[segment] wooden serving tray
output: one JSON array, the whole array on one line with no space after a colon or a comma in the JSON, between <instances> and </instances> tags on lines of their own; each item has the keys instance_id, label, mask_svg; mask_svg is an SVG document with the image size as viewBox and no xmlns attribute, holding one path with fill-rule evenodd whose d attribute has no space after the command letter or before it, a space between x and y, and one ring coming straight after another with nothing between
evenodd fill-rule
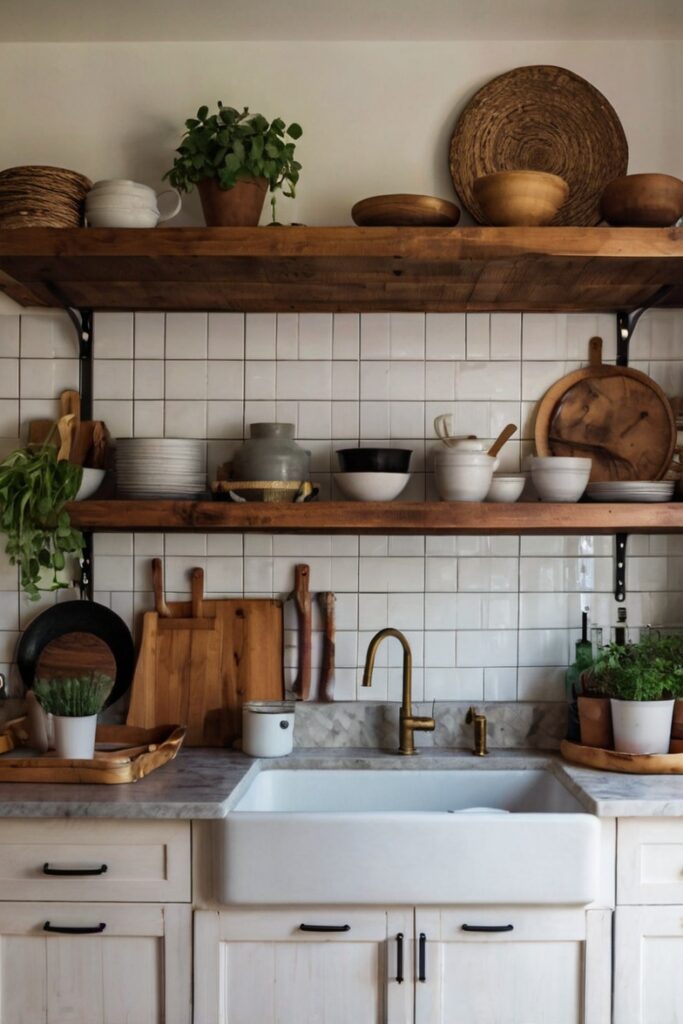
<instances>
[{"instance_id":1,"label":"wooden serving tray","mask_svg":"<svg viewBox=\"0 0 683 1024\"><path fill-rule=\"evenodd\" d=\"M564 739L559 750L566 760L585 767L614 772L633 774L655 774L660 775L683 774L683 753L655 754L633 754L582 745Z\"/></svg>"},{"instance_id":2,"label":"wooden serving tray","mask_svg":"<svg viewBox=\"0 0 683 1024\"><path fill-rule=\"evenodd\" d=\"M54 752L13 757L1 756L28 747L29 737L26 726L26 717L7 722L0 732L0 782L82 783L117 784L135 782L172 760L182 745L186 731L184 727L172 725L149 729L127 726L97 726L96 744L114 746L119 749L99 749L92 760L70 760L57 758Z\"/></svg>"}]
</instances>

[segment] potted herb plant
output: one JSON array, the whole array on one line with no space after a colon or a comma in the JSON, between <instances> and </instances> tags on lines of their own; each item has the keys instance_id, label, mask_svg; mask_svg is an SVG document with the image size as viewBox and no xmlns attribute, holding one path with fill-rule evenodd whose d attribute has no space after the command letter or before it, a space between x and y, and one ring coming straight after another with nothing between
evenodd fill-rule
<instances>
[{"instance_id":1,"label":"potted herb plant","mask_svg":"<svg viewBox=\"0 0 683 1024\"><path fill-rule=\"evenodd\" d=\"M58 757L66 759L91 759L94 755L97 718L113 686L113 679L96 671L79 677L57 677L35 680L34 693L45 713L53 716L55 750Z\"/></svg>"},{"instance_id":2,"label":"potted herb plant","mask_svg":"<svg viewBox=\"0 0 683 1024\"><path fill-rule=\"evenodd\" d=\"M653 633L645 636L636 644L611 644L602 650L590 671L594 681L610 699L614 737L614 749L630 753L669 753L675 697L683 694L683 642L680 636L663 636Z\"/></svg>"},{"instance_id":3,"label":"potted herb plant","mask_svg":"<svg viewBox=\"0 0 683 1024\"><path fill-rule=\"evenodd\" d=\"M82 533L72 527L65 505L76 498L82 480L82 468L63 459L59 461L57 447L47 442L42 445L33 445L13 452L0 462L0 529L7 536L6 551L11 563L19 565L21 585L30 600L37 600L41 590L52 590L67 586L58 576L64 568L67 554L80 555L84 544Z\"/></svg>"},{"instance_id":4,"label":"potted herb plant","mask_svg":"<svg viewBox=\"0 0 683 1024\"><path fill-rule=\"evenodd\" d=\"M279 117L270 122L260 114L251 114L246 106L241 113L236 108L224 106L219 100L217 113L210 114L207 106L200 107L195 118L186 119L184 136L177 150L173 166L164 176L180 191L189 192L197 185L207 226L254 226L258 224L267 190L271 192L272 219L275 220L276 193L281 189L286 197L294 197L301 167L295 158L295 141L302 136L302 128L296 123L287 124Z\"/></svg>"}]
</instances>

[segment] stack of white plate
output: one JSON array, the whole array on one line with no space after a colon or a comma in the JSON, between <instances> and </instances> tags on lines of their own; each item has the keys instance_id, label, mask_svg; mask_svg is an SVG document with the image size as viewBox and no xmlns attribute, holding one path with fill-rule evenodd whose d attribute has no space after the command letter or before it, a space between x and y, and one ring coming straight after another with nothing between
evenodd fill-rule
<instances>
[{"instance_id":1,"label":"stack of white plate","mask_svg":"<svg viewBox=\"0 0 683 1024\"><path fill-rule=\"evenodd\" d=\"M142 498L192 498L206 490L205 446L202 440L186 439L127 438L116 440L117 489L119 497Z\"/></svg>"},{"instance_id":2,"label":"stack of white plate","mask_svg":"<svg viewBox=\"0 0 683 1024\"><path fill-rule=\"evenodd\" d=\"M671 480L664 480L660 481L606 481L589 483L586 490L587 497L593 501L608 502L664 502L671 501L674 493L675 481Z\"/></svg>"}]
</instances>

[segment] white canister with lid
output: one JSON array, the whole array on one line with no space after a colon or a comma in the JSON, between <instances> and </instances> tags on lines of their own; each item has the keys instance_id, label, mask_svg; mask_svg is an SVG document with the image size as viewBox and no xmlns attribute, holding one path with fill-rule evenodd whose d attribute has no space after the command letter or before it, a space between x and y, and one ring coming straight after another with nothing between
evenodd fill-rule
<instances>
[{"instance_id":1,"label":"white canister with lid","mask_svg":"<svg viewBox=\"0 0 683 1024\"><path fill-rule=\"evenodd\" d=\"M243 728L242 743L243 752L254 757L279 757L291 754L293 746L295 706L293 701L255 701L244 703L242 711L242 724Z\"/></svg>"}]
</instances>

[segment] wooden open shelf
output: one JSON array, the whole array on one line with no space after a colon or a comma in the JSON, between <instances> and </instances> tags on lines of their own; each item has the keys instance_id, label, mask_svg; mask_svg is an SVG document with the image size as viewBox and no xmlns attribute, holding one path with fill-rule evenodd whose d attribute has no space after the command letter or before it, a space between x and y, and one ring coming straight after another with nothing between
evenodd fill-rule
<instances>
[{"instance_id":1,"label":"wooden open shelf","mask_svg":"<svg viewBox=\"0 0 683 1024\"><path fill-rule=\"evenodd\" d=\"M662 305L683 306L683 229L577 228L438 228L276 227L272 228L154 229L24 229L0 231L0 288L22 305L57 307L65 305L99 310L296 311L531 311L570 312L630 310L648 302L663 285L672 288Z\"/></svg>"},{"instance_id":2,"label":"wooden open shelf","mask_svg":"<svg viewBox=\"0 0 683 1024\"><path fill-rule=\"evenodd\" d=\"M454 534L558 534L669 533L683 530L683 503L640 504L466 503L431 502L403 503L314 502L307 504L279 504L210 502L109 500L74 503L68 507L73 524L84 529L98 531L220 531L280 533L449 535Z\"/></svg>"}]
</instances>

